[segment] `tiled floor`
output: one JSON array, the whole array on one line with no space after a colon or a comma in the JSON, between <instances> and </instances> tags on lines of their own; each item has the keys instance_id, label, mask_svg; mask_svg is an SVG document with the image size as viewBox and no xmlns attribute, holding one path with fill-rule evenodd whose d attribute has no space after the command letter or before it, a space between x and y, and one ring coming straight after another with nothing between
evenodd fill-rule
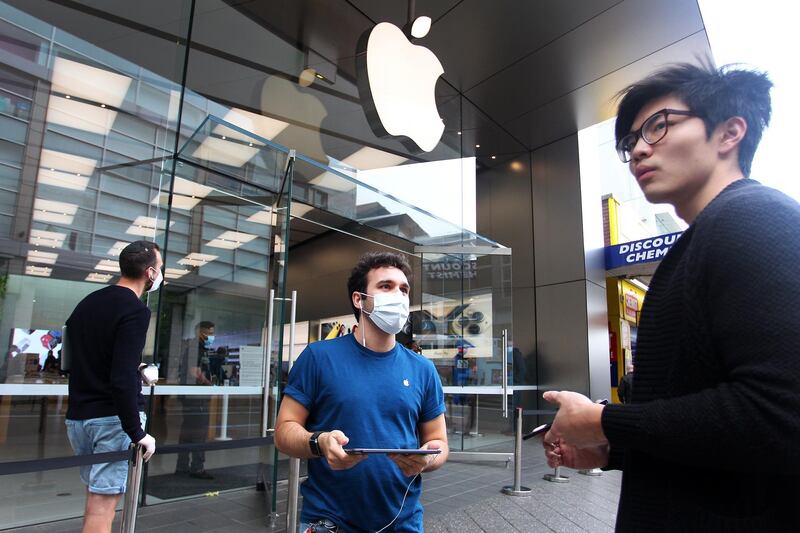
<instances>
[{"instance_id":1,"label":"tiled floor","mask_svg":"<svg viewBox=\"0 0 800 533\"><path fill-rule=\"evenodd\" d=\"M441 469L426 476L424 483L425 531L431 533L531 532L546 531L569 532L611 532L614 527L621 476L619 472L607 472L598 477L585 476L571 471L563 472L571 478L568 484L551 483L543 480L542 475L549 471L543 461L541 450L535 442L525 444L521 483L533 489L531 495L524 497L505 496L500 493L502 486L512 484L513 468L501 463L473 463L451 462ZM285 531L286 492L284 484L278 492L278 508L281 513L273 526L267 525L268 507L263 493L252 490L240 490L202 498L149 506L138 511L137 531L172 533L192 532L227 533L258 531L279 533ZM80 531L80 519L9 530L22 533L71 533Z\"/></svg>"}]
</instances>

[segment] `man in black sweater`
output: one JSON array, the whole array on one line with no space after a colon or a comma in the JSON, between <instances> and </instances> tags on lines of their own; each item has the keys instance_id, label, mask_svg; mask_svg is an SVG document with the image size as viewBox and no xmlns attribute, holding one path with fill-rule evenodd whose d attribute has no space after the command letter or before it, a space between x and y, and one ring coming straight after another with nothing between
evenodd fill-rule
<instances>
[{"instance_id":1,"label":"man in black sweater","mask_svg":"<svg viewBox=\"0 0 800 533\"><path fill-rule=\"evenodd\" d=\"M162 280L162 258L157 244L144 241L136 241L123 249L119 258L121 277L116 285L108 286L89 295L78 304L67 321L67 338L71 355L71 370L69 380L69 403L66 418L69 440L77 455L127 450L131 442L141 444L145 450L144 459L149 460L155 450L155 439L144 431L144 400L141 393L142 377L139 372L142 352L150 318L150 310L140 299L143 293L157 290ZM83 532L110 532L116 506L125 488L127 477L127 463L123 461L81 467L81 479L88 487Z\"/></svg>"},{"instance_id":2,"label":"man in black sweater","mask_svg":"<svg viewBox=\"0 0 800 533\"><path fill-rule=\"evenodd\" d=\"M654 275L641 313L636 360L636 375L631 404L599 406L575 392L546 392L545 399L560 406L552 428L543 441L549 465L576 468L606 467L624 471L616 531L800 531L800 394L800 221L800 207L795 200L747 178L760 135L770 118L770 82L763 73L677 64L625 89L616 124L617 149L623 162L627 162L646 198L653 203L670 203L690 225L663 260Z\"/></svg>"}]
</instances>

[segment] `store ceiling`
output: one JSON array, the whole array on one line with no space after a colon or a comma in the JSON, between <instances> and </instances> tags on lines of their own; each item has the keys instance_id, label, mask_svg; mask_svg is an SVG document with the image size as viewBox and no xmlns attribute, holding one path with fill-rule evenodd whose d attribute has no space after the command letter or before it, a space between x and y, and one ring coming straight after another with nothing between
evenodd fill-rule
<instances>
[{"instance_id":1,"label":"store ceiling","mask_svg":"<svg viewBox=\"0 0 800 533\"><path fill-rule=\"evenodd\" d=\"M432 49L442 62L445 73L439 87L441 94L458 91L466 97L462 112L463 130L471 132L466 144L478 143L496 153L513 153L521 148L534 149L615 115L613 97L621 89L664 63L691 60L711 54L696 0L546 0L522 2L518 0L416 0L416 16L427 15L434 20L429 36L415 42ZM377 23L387 21L401 26L407 22L407 4L401 0L338 0L334 1L292 0L265 2L258 0L226 0L230 5L262 24L282 31L287 39L316 49L336 63L340 73L355 80L353 55L359 35Z\"/></svg>"},{"instance_id":2,"label":"store ceiling","mask_svg":"<svg viewBox=\"0 0 800 533\"><path fill-rule=\"evenodd\" d=\"M614 115L614 94L662 64L711 55L697 0L416 0L416 16L429 15L434 21L428 36L416 42L430 48L441 60L445 73L437 86L439 109L447 127L441 148L424 158L513 154L540 147ZM310 49L330 62L337 79L331 85L320 83L311 86L329 114L322 124L299 124L322 132L324 153L342 159L364 144L399 153L403 150L398 143L374 138L358 109L358 94L355 84L355 51L358 38L378 22L388 21L401 26L407 21L407 3L400 0L197 0L189 81L192 89L217 100L265 113L254 88L255 78L277 76L295 83ZM72 34L170 79L181 80L180 55L174 45L186 34L189 2L102 0L6 0L13 5Z\"/></svg>"}]
</instances>

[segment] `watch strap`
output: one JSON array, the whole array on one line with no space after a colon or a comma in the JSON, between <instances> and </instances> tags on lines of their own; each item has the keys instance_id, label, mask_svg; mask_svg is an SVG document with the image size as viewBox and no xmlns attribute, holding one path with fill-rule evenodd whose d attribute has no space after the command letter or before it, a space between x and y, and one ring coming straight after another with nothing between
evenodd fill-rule
<instances>
[{"instance_id":1,"label":"watch strap","mask_svg":"<svg viewBox=\"0 0 800 533\"><path fill-rule=\"evenodd\" d=\"M323 431L318 431L311 434L309 441L309 446L312 454L316 457L321 457L322 455L321 449L320 449L318 440Z\"/></svg>"}]
</instances>

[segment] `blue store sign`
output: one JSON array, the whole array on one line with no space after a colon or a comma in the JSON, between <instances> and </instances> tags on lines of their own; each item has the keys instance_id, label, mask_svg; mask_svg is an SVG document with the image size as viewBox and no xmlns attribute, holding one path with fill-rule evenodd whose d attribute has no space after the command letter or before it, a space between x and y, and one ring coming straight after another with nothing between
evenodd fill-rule
<instances>
[{"instance_id":1,"label":"blue store sign","mask_svg":"<svg viewBox=\"0 0 800 533\"><path fill-rule=\"evenodd\" d=\"M678 232L650 238L609 246L605 248L605 257L606 269L609 270L623 266L656 261L660 261L667 253L672 245L673 245L683 232Z\"/></svg>"}]
</instances>

